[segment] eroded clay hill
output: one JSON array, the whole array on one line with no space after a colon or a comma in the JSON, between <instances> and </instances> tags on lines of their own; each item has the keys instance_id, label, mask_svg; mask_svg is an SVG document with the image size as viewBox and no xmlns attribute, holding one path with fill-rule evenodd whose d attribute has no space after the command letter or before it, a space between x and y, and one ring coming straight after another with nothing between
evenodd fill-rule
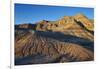
<instances>
[{"instance_id":1,"label":"eroded clay hill","mask_svg":"<svg viewBox=\"0 0 100 69\"><path fill-rule=\"evenodd\" d=\"M62 32L62 33L75 36L87 39L90 39L92 42L94 38L93 33L94 35L94 29L93 31L94 27L93 19L92 21L85 16L86 15L80 14L78 14L74 16L65 16L62 18L56 21L49 21L43 20L35 24L26 24L16 25L16 28L21 28L28 29L26 28L40 31L47 31L58 32Z\"/></svg>"},{"instance_id":2,"label":"eroded clay hill","mask_svg":"<svg viewBox=\"0 0 100 69\"><path fill-rule=\"evenodd\" d=\"M44 20L38 23L36 29L36 30L43 31L49 31L58 32L62 32L62 33L71 35L84 38L89 39L93 41L93 37L94 39L93 35L94 31L93 29L94 25L93 24L87 17L82 14L78 14L74 16L65 16L62 18L56 21L50 21L52 22Z\"/></svg>"},{"instance_id":3,"label":"eroded clay hill","mask_svg":"<svg viewBox=\"0 0 100 69\"><path fill-rule=\"evenodd\" d=\"M37 32L30 30L25 33L24 34L26 35L22 35L21 38L17 39L16 38L15 45L15 52L16 64L26 64L30 63L28 64L42 63L46 63L61 62L65 62L80 61L86 61L93 60L94 58L93 51L94 50L90 49L94 47L90 44L93 44L93 42L89 42L88 40L82 39L78 40L82 43L80 44L77 43L79 42L74 43L72 39L71 41L71 36L68 41L66 41L67 39L64 41L56 39L56 37L50 38L55 35L52 34L52 32L48 33L44 33L45 36L43 36L43 31L42 33L38 31L39 32ZM87 45L84 45L84 43L87 43ZM79 38L74 39L76 40ZM57 32L56 36L58 34ZM48 35L49 33L49 37Z\"/></svg>"},{"instance_id":4,"label":"eroded clay hill","mask_svg":"<svg viewBox=\"0 0 100 69\"><path fill-rule=\"evenodd\" d=\"M48 63L65 62L85 61L89 61L94 59L94 38L93 21L89 20L87 17L82 14L78 14L74 16L65 16L62 18L56 21L48 21L44 20L39 22L35 24L25 24L15 25L15 63L16 65L25 64L31 64Z\"/></svg>"}]
</instances>

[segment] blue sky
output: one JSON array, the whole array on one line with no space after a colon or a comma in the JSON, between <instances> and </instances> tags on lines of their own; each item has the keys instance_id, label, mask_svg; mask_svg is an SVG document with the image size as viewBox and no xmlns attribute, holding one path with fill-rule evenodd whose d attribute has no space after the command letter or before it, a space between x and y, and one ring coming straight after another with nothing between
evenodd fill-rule
<instances>
[{"instance_id":1,"label":"blue sky","mask_svg":"<svg viewBox=\"0 0 100 69\"><path fill-rule=\"evenodd\" d=\"M30 23L34 23L38 22L42 20L49 20L54 21L59 19L63 17L64 16L71 16L75 15L79 13L82 13L88 17L88 18L93 19L94 17L94 9L92 8L88 8L76 7L62 6L53 6L41 5L27 4L15 4L15 8L14 11L15 9L14 15L15 13L15 24Z\"/></svg>"}]
</instances>

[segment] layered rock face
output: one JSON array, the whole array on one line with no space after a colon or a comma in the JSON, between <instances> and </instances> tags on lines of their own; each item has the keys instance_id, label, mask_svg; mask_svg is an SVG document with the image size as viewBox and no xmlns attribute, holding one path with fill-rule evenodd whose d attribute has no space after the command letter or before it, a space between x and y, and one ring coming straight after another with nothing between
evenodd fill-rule
<instances>
[{"instance_id":1,"label":"layered rock face","mask_svg":"<svg viewBox=\"0 0 100 69\"><path fill-rule=\"evenodd\" d=\"M74 17L76 20L81 22L88 30L93 31L94 30L93 26L94 27L92 22L91 24L91 22L87 17L82 14L78 14L75 16Z\"/></svg>"},{"instance_id":2,"label":"layered rock face","mask_svg":"<svg viewBox=\"0 0 100 69\"><path fill-rule=\"evenodd\" d=\"M33 24L26 24L18 25L18 28L25 28L41 31L45 31L60 32L66 34L75 36L83 38L92 40L93 42L94 35L93 37L94 32L93 28L94 30L94 26L93 21L89 20L87 17L82 14L78 14L74 16L65 16L62 18L56 21L49 21L43 20L39 22L35 25L36 24L31 25Z\"/></svg>"},{"instance_id":3,"label":"layered rock face","mask_svg":"<svg viewBox=\"0 0 100 69\"><path fill-rule=\"evenodd\" d=\"M93 21L92 21L82 14L78 14L74 16L65 16L62 18L56 21L49 21L43 20L35 24L27 24L15 25L15 63L16 65L31 64L50 63L63 62L67 62L84 61L90 61L94 59L94 32L93 28L94 26Z\"/></svg>"}]
</instances>

